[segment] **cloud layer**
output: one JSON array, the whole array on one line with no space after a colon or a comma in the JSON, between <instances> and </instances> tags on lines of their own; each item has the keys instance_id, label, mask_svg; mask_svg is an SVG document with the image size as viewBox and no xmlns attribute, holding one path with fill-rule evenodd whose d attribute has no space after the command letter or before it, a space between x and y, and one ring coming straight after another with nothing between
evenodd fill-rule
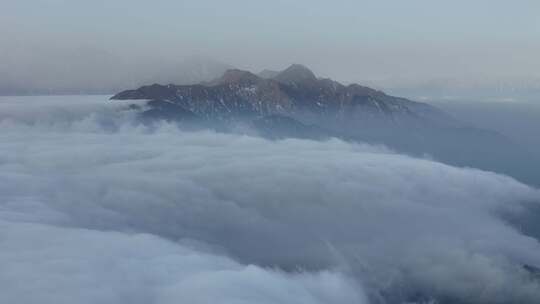
<instances>
[{"instance_id":1,"label":"cloud layer","mask_svg":"<svg viewBox=\"0 0 540 304\"><path fill-rule=\"evenodd\" d=\"M507 177L472 169L455 168L434 162L396 154L384 148L332 140L322 142L303 140L270 141L250 136L209 132L184 132L167 123L152 131L133 123L130 111L117 111L126 105L106 104L102 98L81 103L52 100L22 104L7 100L1 101L0 168L0 269L1 295L8 302L31 303L41 298L51 303L78 301L113 303L123 302L160 303L189 299L194 303L207 303L217 298L229 303L259 302L324 303L365 303L364 293L372 303L428 299L432 297L465 300L481 303L531 302L540 300L540 287L523 268L523 264L540 266L540 243L507 223L504 215L526 212L523 203L539 204L540 193Z\"/></svg>"},{"instance_id":2,"label":"cloud layer","mask_svg":"<svg viewBox=\"0 0 540 304\"><path fill-rule=\"evenodd\" d=\"M2 286L0 301L6 303L174 303L182 302L197 303L211 303L218 299L224 303L365 303L365 300L351 280L337 273L325 271L314 274L297 273L289 274L274 270L268 270L252 265L242 265L228 258L208 254L146 234L131 235L122 233L57 227L35 224L2 221L0 237L0 264L2 268L0 279Z\"/></svg>"}]
</instances>

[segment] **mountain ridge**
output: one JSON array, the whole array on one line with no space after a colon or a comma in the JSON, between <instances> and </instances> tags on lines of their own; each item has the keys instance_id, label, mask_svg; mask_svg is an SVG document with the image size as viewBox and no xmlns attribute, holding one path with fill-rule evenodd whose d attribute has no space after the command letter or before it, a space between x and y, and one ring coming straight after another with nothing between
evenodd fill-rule
<instances>
[{"instance_id":1,"label":"mountain ridge","mask_svg":"<svg viewBox=\"0 0 540 304\"><path fill-rule=\"evenodd\" d=\"M220 77L210 82L193 85L163 85L155 84L121 92L110 99L137 99L158 100L172 102L204 118L238 118L243 115L258 117L268 115L282 115L291 117L305 123L317 123L319 119L342 120L355 120L355 115L358 121L385 118L390 123L406 120L410 122L433 118L433 123L454 123L450 117L434 107L397 97L390 96L380 91L356 84L344 85L330 79L317 78L313 72L303 65L294 64L270 78L263 78L250 72L237 69L229 69ZM429 111L431 115L424 115Z\"/></svg>"}]
</instances>

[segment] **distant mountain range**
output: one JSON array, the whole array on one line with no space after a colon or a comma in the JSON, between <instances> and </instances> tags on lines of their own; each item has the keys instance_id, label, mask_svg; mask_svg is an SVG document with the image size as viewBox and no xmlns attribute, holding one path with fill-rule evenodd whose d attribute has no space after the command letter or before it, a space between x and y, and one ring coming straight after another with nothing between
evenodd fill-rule
<instances>
[{"instance_id":1,"label":"distant mountain range","mask_svg":"<svg viewBox=\"0 0 540 304\"><path fill-rule=\"evenodd\" d=\"M112 94L126 88L132 88L154 83L185 85L206 82L219 77L234 66L203 55L180 56L176 59L167 58L152 53L142 56L115 53L108 50L75 46L71 48L44 49L36 48L12 49L3 53L2 72L0 76L0 95L51 95L74 94ZM447 78L420 78L416 79L402 78L398 75L391 77L392 73L385 78L369 81L371 75L361 72L354 76L363 79L362 83L391 93L396 96L403 96L421 101L446 100L495 101L537 101L540 94L540 75L483 77L479 79ZM267 79L273 79L280 71L264 70L257 76ZM348 81L354 79L349 76Z\"/></svg>"},{"instance_id":2,"label":"distant mountain range","mask_svg":"<svg viewBox=\"0 0 540 304\"><path fill-rule=\"evenodd\" d=\"M209 58L198 56L193 56L173 62L156 59L148 59L133 63L124 60L122 56L105 52L82 49L84 50L66 51L62 55L63 61L50 62L45 55L57 58L60 54L30 54L27 62L6 62L6 71L12 70L11 73L0 73L0 95L59 95L112 94L126 88L139 86L150 83L157 83L194 84L213 79L221 75L227 70L232 68L231 66ZM88 60L80 60L81 56Z\"/></svg>"},{"instance_id":3,"label":"distant mountain range","mask_svg":"<svg viewBox=\"0 0 540 304\"><path fill-rule=\"evenodd\" d=\"M266 70L258 75L237 69L230 69L217 79L192 85L163 85L155 84L121 92L113 96L111 100L148 100L147 105L141 109L141 119L148 122L162 119L177 122L186 126L211 128L221 131L229 131L237 129L239 125L248 126L267 137L274 138L296 137L305 138L321 138L336 137L352 141L361 141L386 145L398 151L418 155L429 155L441 161L454 165L475 167L508 174L529 183L540 183L540 174L531 169L531 161L538 159L509 140L496 132L470 127L431 105L388 95L381 91L356 84L344 85L330 79L320 79L306 66L295 64L280 72Z\"/></svg>"},{"instance_id":4,"label":"distant mountain range","mask_svg":"<svg viewBox=\"0 0 540 304\"><path fill-rule=\"evenodd\" d=\"M513 77L476 80L444 79L433 79L429 81L402 82L398 81L386 81L377 83L377 86L385 85L386 90L398 95L423 100L430 102L440 101L489 102L540 102L540 77L531 77Z\"/></svg>"}]
</instances>

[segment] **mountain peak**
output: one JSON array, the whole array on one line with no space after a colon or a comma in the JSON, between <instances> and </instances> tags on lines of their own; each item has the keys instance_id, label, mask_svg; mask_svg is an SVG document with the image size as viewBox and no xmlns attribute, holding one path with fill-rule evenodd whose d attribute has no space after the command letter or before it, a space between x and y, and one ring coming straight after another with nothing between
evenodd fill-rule
<instances>
[{"instance_id":1,"label":"mountain peak","mask_svg":"<svg viewBox=\"0 0 540 304\"><path fill-rule=\"evenodd\" d=\"M252 84L257 82L261 79L258 76L248 71L241 70L237 69L229 69L224 73L222 77L219 78L216 82L220 84Z\"/></svg>"},{"instance_id":2,"label":"mountain peak","mask_svg":"<svg viewBox=\"0 0 540 304\"><path fill-rule=\"evenodd\" d=\"M281 82L287 83L296 82L312 81L317 79L314 73L310 69L303 65L299 64L293 64L286 69L278 74L275 79Z\"/></svg>"}]
</instances>

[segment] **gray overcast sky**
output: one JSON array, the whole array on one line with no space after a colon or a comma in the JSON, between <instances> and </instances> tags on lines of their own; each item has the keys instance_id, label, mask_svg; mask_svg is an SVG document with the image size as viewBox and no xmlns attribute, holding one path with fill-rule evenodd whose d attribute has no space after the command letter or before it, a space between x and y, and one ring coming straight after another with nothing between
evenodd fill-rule
<instances>
[{"instance_id":1,"label":"gray overcast sky","mask_svg":"<svg viewBox=\"0 0 540 304\"><path fill-rule=\"evenodd\" d=\"M456 78L469 80L503 77L539 77L540 70L540 0L416 0L400 1L380 0L288 1L230 0L226 1L188 0L181 1L163 0L149 1L131 0L0 0L0 72L14 82L29 75L32 69L35 83L41 78L51 78L50 71L62 65L65 77L71 78L69 73L88 73L86 77L73 75L82 81L90 81L100 75L105 78L114 75L117 62L121 62L126 66L138 66L137 73L144 73L144 68L156 62L164 63L177 61L186 56L203 55L243 68L258 70L263 68L280 69L293 62L303 63L313 68L318 74L346 81L379 80L398 79L416 81L444 78ZM111 71L105 71L93 62L107 62ZM86 62L87 66L81 67L81 62Z\"/></svg>"}]
</instances>

